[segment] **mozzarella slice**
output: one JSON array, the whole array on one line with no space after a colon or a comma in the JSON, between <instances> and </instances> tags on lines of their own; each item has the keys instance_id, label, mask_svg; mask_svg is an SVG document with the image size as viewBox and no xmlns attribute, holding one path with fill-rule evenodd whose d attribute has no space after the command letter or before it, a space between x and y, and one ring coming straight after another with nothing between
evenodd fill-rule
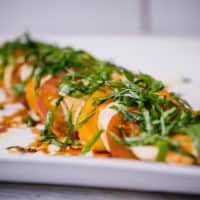
<instances>
[{"instance_id":1,"label":"mozzarella slice","mask_svg":"<svg viewBox=\"0 0 200 200\"><path fill-rule=\"evenodd\" d=\"M98 125L99 129L103 129L105 131L101 136L101 138L105 146L107 151L111 151L110 150L107 140L106 131L108 128L109 123L112 118L115 114L117 114L118 111L115 110L110 107L115 106L119 105L119 104L115 102L111 102L113 103L110 103L103 109L99 112L98 121Z\"/></svg>"},{"instance_id":2,"label":"mozzarella slice","mask_svg":"<svg viewBox=\"0 0 200 200\"><path fill-rule=\"evenodd\" d=\"M129 148L131 149L131 150L134 154L135 155L140 159L142 160L153 161L155 160L158 154L158 147L154 146L145 146L141 145L143 146L137 146Z\"/></svg>"},{"instance_id":3,"label":"mozzarella slice","mask_svg":"<svg viewBox=\"0 0 200 200\"><path fill-rule=\"evenodd\" d=\"M109 123L112 118L118 111L115 110L110 107L114 106L118 106L119 104L115 102L111 102L113 103L110 103L99 112L98 121L98 126L100 129L107 130Z\"/></svg>"},{"instance_id":4,"label":"mozzarella slice","mask_svg":"<svg viewBox=\"0 0 200 200\"><path fill-rule=\"evenodd\" d=\"M32 66L31 66L27 64L24 64L20 67L19 72L19 76L22 81L26 80L31 74L32 72L32 68L33 70Z\"/></svg>"}]
</instances>

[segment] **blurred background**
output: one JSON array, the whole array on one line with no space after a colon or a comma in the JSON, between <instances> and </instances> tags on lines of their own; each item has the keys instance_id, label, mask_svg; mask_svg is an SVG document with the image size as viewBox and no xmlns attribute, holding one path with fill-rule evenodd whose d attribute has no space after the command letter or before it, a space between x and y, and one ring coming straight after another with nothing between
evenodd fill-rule
<instances>
[{"instance_id":1,"label":"blurred background","mask_svg":"<svg viewBox=\"0 0 200 200\"><path fill-rule=\"evenodd\" d=\"M56 0L0 0L0 34L15 33L22 33L23 31L27 31L35 33L40 33L78 35L141 35L158 35L181 36L200 36L200 0Z\"/></svg>"}]
</instances>

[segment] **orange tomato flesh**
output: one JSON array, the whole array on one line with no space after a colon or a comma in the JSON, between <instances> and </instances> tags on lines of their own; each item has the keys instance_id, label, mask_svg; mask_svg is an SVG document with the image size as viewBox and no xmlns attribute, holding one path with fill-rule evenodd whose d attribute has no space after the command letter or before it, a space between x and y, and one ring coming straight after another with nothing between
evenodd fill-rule
<instances>
[{"instance_id":1,"label":"orange tomato flesh","mask_svg":"<svg viewBox=\"0 0 200 200\"><path fill-rule=\"evenodd\" d=\"M192 154L192 152L193 154L195 150L194 149L191 138L187 135L182 134L178 134L176 135L175 135L171 138L174 140L178 142L180 142L180 144L183 150L184 150Z\"/></svg>"},{"instance_id":2,"label":"orange tomato flesh","mask_svg":"<svg viewBox=\"0 0 200 200\"><path fill-rule=\"evenodd\" d=\"M38 98L37 102L38 108L38 112L42 120L45 121L47 113L47 112L53 108L55 103L58 98L58 86L60 82L62 75L60 74L58 74L45 82L38 90ZM60 136L65 136L66 134L67 126L61 106L60 105L55 116L54 122L52 128L53 131L55 135Z\"/></svg>"},{"instance_id":3,"label":"orange tomato flesh","mask_svg":"<svg viewBox=\"0 0 200 200\"><path fill-rule=\"evenodd\" d=\"M193 159L187 156L183 155L180 154L173 151L169 150L167 154L166 161L167 162L173 164L191 164L195 161ZM194 148L190 137L186 135L181 134L177 134L172 137L172 139L178 142L180 142L180 144L183 150L192 154L194 153Z\"/></svg>"},{"instance_id":4,"label":"orange tomato flesh","mask_svg":"<svg viewBox=\"0 0 200 200\"><path fill-rule=\"evenodd\" d=\"M99 129L98 124L98 117L100 110L110 102L111 101L106 101L96 108L96 110L95 114L91 117L90 117L88 121L81 126L78 131L79 132L79 136L81 140L84 144L88 143L92 139L95 134ZM90 113L95 109L94 101L98 98L108 96L110 93L111 95L111 89L110 89L107 87L102 87L91 95L86 102L85 106L82 109L79 117L78 122L80 122L85 119L88 115ZM106 151L106 149L101 139L102 138L99 138L96 143L92 146L92 150L99 151Z\"/></svg>"},{"instance_id":5,"label":"orange tomato flesh","mask_svg":"<svg viewBox=\"0 0 200 200\"><path fill-rule=\"evenodd\" d=\"M43 120L45 120L48 110L52 109L53 105L53 101L55 102L58 97L58 89L57 89L60 82L60 75L59 77L58 75L53 77L44 83L38 90L38 98L37 102L38 108L38 112L40 116Z\"/></svg>"},{"instance_id":6,"label":"orange tomato flesh","mask_svg":"<svg viewBox=\"0 0 200 200\"><path fill-rule=\"evenodd\" d=\"M181 164L189 165L193 164L194 160L190 157L182 155L173 151L169 150L167 153L166 160L167 163L174 164L178 164L183 165Z\"/></svg>"},{"instance_id":7,"label":"orange tomato flesh","mask_svg":"<svg viewBox=\"0 0 200 200\"><path fill-rule=\"evenodd\" d=\"M14 92L12 88L12 85L18 83L22 82L21 81L19 77L19 72L18 74L20 67L23 65L19 64L14 66L9 66L5 68L4 75L3 86L7 95L13 97L15 96Z\"/></svg>"},{"instance_id":8,"label":"orange tomato flesh","mask_svg":"<svg viewBox=\"0 0 200 200\"><path fill-rule=\"evenodd\" d=\"M123 158L136 159L134 155L131 150L128 149L125 145L121 144L115 140L111 134L109 133L111 132L115 134L119 137L120 137L119 129L117 129L121 127L119 126L123 124L123 121L121 115L118 113L111 118L111 119L108 125L108 129L106 134L107 140L108 145L111 153L113 157Z\"/></svg>"},{"instance_id":9,"label":"orange tomato flesh","mask_svg":"<svg viewBox=\"0 0 200 200\"><path fill-rule=\"evenodd\" d=\"M25 97L28 105L30 109L31 109L36 113L38 113L38 98L35 90L36 82L36 80L35 82L32 78L31 80L29 80L25 87Z\"/></svg>"}]
</instances>

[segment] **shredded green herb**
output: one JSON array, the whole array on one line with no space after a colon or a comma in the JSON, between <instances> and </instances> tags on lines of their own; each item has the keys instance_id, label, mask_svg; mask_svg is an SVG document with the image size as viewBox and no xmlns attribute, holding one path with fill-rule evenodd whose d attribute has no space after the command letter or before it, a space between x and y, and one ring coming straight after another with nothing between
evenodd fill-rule
<instances>
[{"instance_id":1,"label":"shredded green herb","mask_svg":"<svg viewBox=\"0 0 200 200\"><path fill-rule=\"evenodd\" d=\"M36 125L37 122L31 117L29 116L25 118L24 117L23 121L26 125L27 124L28 127L32 127Z\"/></svg>"},{"instance_id":2,"label":"shredded green herb","mask_svg":"<svg viewBox=\"0 0 200 200\"><path fill-rule=\"evenodd\" d=\"M168 144L166 141L160 141L155 145L157 145L159 152L158 150L158 154L156 158L157 161L165 161L168 149L169 149Z\"/></svg>"},{"instance_id":3,"label":"shredded green herb","mask_svg":"<svg viewBox=\"0 0 200 200\"><path fill-rule=\"evenodd\" d=\"M66 103L65 102L65 101L62 102L64 114L66 122L67 132L66 137L63 143L62 148L65 149L70 143L71 138L72 134L72 132L74 128L72 121L72 114L71 109L73 108L69 109Z\"/></svg>"},{"instance_id":4,"label":"shredded green herb","mask_svg":"<svg viewBox=\"0 0 200 200\"><path fill-rule=\"evenodd\" d=\"M99 130L95 133L93 137L89 142L89 143L84 146L81 152L81 155L85 155L86 154L90 151L92 147L96 142L104 131L101 129Z\"/></svg>"},{"instance_id":5,"label":"shredded green herb","mask_svg":"<svg viewBox=\"0 0 200 200\"><path fill-rule=\"evenodd\" d=\"M46 118L45 127L41 134L42 138L42 141L49 141L51 143L53 142L55 144L60 144L58 145L56 146L62 146L60 142L56 140L56 139L52 132L51 128L53 124L55 117L57 111L60 104L63 99L63 97L59 97L53 109L48 111ZM56 141L58 142L55 142Z\"/></svg>"},{"instance_id":6,"label":"shredded green herb","mask_svg":"<svg viewBox=\"0 0 200 200\"><path fill-rule=\"evenodd\" d=\"M13 84L12 87L12 88L14 92L15 96L19 96L21 94L25 92L24 85L23 83L15 83L17 84Z\"/></svg>"},{"instance_id":7,"label":"shredded green herb","mask_svg":"<svg viewBox=\"0 0 200 200\"><path fill-rule=\"evenodd\" d=\"M88 113L86 117L80 121L77 121L76 125L75 126L76 131L77 130L81 128L85 123L87 123L90 118L96 113L96 109L92 110L92 111Z\"/></svg>"}]
</instances>

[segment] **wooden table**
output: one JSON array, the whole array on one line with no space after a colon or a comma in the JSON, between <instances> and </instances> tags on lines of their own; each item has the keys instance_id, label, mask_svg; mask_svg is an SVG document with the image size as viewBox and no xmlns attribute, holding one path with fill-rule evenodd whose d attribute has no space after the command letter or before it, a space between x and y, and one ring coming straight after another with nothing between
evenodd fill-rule
<instances>
[{"instance_id":1,"label":"wooden table","mask_svg":"<svg viewBox=\"0 0 200 200\"><path fill-rule=\"evenodd\" d=\"M138 191L134 191L116 190L108 189L86 188L81 187L63 186L51 185L29 184L7 183L0 183L0 200L36 200L65 200L102 200L100 199L107 200L147 200L145 199L152 200L187 200L185 199L192 200L199 200L200 196L184 195L179 194L163 193L144 192Z\"/></svg>"}]
</instances>

